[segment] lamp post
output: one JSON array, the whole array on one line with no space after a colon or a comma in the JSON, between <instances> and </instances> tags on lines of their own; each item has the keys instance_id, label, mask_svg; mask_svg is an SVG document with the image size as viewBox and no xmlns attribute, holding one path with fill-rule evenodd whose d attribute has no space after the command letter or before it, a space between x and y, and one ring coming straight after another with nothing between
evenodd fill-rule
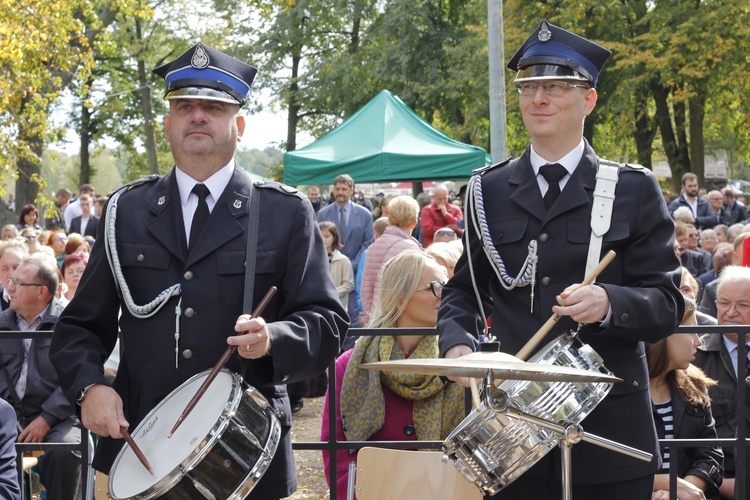
<instances>
[{"instance_id":1,"label":"lamp post","mask_svg":"<svg viewBox=\"0 0 750 500\"><path fill-rule=\"evenodd\" d=\"M505 87L504 65L502 0L488 0L489 85L490 129L490 150L493 164L501 161L507 157L506 126Z\"/></svg>"}]
</instances>

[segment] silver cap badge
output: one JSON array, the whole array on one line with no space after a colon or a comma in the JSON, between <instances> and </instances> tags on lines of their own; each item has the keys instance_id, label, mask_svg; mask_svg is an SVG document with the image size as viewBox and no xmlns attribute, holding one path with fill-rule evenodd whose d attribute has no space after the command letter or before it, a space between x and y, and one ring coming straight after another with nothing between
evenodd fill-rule
<instances>
[{"instance_id":1,"label":"silver cap badge","mask_svg":"<svg viewBox=\"0 0 750 500\"><path fill-rule=\"evenodd\" d=\"M210 61L207 52L201 44L198 44L193 55L191 59L191 64L193 68L200 69L204 69L209 66Z\"/></svg>"},{"instance_id":2,"label":"silver cap badge","mask_svg":"<svg viewBox=\"0 0 750 500\"><path fill-rule=\"evenodd\" d=\"M537 36L539 41L543 43L549 41L552 37L552 33L549 28L549 26L546 20L544 20L541 25L540 31Z\"/></svg>"}]
</instances>

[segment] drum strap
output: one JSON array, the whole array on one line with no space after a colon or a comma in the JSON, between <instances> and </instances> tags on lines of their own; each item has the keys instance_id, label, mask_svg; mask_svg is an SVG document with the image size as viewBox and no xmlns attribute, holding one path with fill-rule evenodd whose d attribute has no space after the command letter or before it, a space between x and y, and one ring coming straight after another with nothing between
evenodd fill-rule
<instances>
[{"instance_id":1,"label":"drum strap","mask_svg":"<svg viewBox=\"0 0 750 500\"><path fill-rule=\"evenodd\" d=\"M585 272L584 276L589 276L600 260L603 237L610 229L614 199L615 199L615 189L618 182L620 165L600 158L597 170L591 217L591 236Z\"/></svg>"},{"instance_id":2,"label":"drum strap","mask_svg":"<svg viewBox=\"0 0 750 500\"><path fill-rule=\"evenodd\" d=\"M258 238L259 210L259 193L253 184L250 190L249 215L247 230L247 242L245 266L245 275L243 307L243 313L252 314L253 304L254 283L256 264L256 254Z\"/></svg>"}]
</instances>

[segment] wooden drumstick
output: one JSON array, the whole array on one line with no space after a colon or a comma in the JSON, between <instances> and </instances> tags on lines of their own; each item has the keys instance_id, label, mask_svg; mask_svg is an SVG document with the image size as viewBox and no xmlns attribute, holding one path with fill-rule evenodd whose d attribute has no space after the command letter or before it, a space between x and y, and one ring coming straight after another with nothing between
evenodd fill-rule
<instances>
[{"instance_id":1,"label":"wooden drumstick","mask_svg":"<svg viewBox=\"0 0 750 500\"><path fill-rule=\"evenodd\" d=\"M145 456L142 452L129 433L126 427L121 427L120 430L123 437L127 443L129 445L140 462L148 471L152 476L157 477Z\"/></svg>"},{"instance_id":2,"label":"wooden drumstick","mask_svg":"<svg viewBox=\"0 0 750 500\"><path fill-rule=\"evenodd\" d=\"M238 347L235 345L230 345L209 374L177 420L167 437L171 438L177 429L194 408L212 382L216 377L220 371L226 364L231 356ZM251 315L251 319L259 317L265 308L277 291L277 286L272 286L258 305Z\"/></svg>"},{"instance_id":3,"label":"wooden drumstick","mask_svg":"<svg viewBox=\"0 0 750 500\"><path fill-rule=\"evenodd\" d=\"M531 353L543 339L560 318L557 314L553 314L523 347L515 356L524 361L528 358ZM589 276L587 276L581 285L588 285L592 284L601 272L609 265L616 255L615 251L609 250Z\"/></svg>"}]
</instances>

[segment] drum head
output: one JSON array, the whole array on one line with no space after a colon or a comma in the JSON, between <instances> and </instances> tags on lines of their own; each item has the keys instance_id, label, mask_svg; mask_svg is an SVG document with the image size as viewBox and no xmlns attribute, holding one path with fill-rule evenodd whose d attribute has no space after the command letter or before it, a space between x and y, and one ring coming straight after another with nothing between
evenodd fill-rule
<instances>
[{"instance_id":1,"label":"drum head","mask_svg":"<svg viewBox=\"0 0 750 500\"><path fill-rule=\"evenodd\" d=\"M151 465L155 475L151 475L139 461L130 447L126 445L120 452L111 470L109 483L110 495L114 498L127 498L148 493L157 483L161 483L159 487L181 476L180 465L187 467L201 449L205 448L211 437L211 431L221 420L222 415L228 411L227 407L235 382L235 376L226 370L222 370L211 384L195 407L170 439L167 436L188 403L208 375L208 371L196 375L176 389L151 411L131 435Z\"/></svg>"}]
</instances>

